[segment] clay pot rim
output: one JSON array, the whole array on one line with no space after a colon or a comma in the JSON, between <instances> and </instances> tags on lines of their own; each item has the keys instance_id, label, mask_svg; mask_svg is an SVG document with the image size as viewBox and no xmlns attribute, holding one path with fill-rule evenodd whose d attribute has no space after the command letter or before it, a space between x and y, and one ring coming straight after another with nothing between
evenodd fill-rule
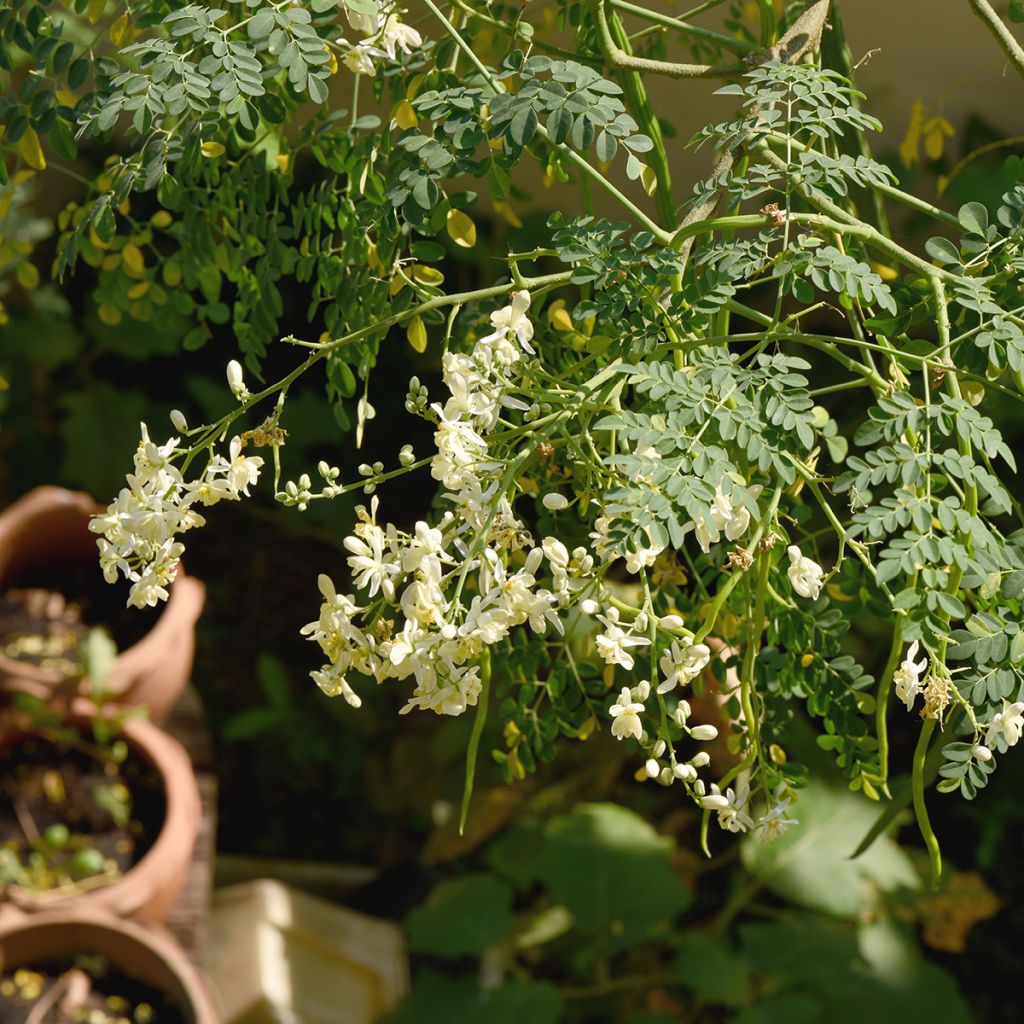
<instances>
[{"instance_id":1,"label":"clay pot rim","mask_svg":"<svg viewBox=\"0 0 1024 1024\"><path fill-rule=\"evenodd\" d=\"M146 927L129 920L123 920L105 911L77 907L73 909L55 909L15 919L0 921L0 953L6 940L20 932L74 926L92 929L100 933L114 933L131 941L160 960L179 983L188 1002L184 1009L192 1012L193 1024L219 1024L221 1018L215 1007L211 992L196 968L171 935L161 928ZM117 966L123 970L129 969L118 961Z\"/></svg>"},{"instance_id":2,"label":"clay pot rim","mask_svg":"<svg viewBox=\"0 0 1024 1024\"><path fill-rule=\"evenodd\" d=\"M53 908L95 905L107 906L129 917L143 910L164 884L168 875L165 864L177 862L182 845L186 845L189 860L199 830L202 813L201 798L189 756L181 744L151 722L144 719L128 719L121 724L124 738L157 772L165 797L165 815L159 831L146 853L121 876L107 884L82 893L36 895L26 890L17 889L17 908L32 917L51 912ZM79 723L89 720L83 702L76 702L76 711L66 716L65 720ZM8 728L7 733L21 731Z\"/></svg>"},{"instance_id":3,"label":"clay pot rim","mask_svg":"<svg viewBox=\"0 0 1024 1024\"><path fill-rule=\"evenodd\" d=\"M120 693L125 685L117 686L117 679L135 660L146 662L152 658L151 650L164 647L166 636L172 636L186 623L189 629L196 623L202 608L205 589L202 583L185 572L184 564L180 562L176 575L169 588L169 597L152 628L136 643L118 652L109 683L115 695ZM83 516L88 517L103 511L104 507L83 491L75 491L52 485L43 485L28 492L9 506L4 514L23 502L50 508L61 506L76 508ZM49 688L70 684L83 677L66 675L55 669L46 668L12 658L0 651L0 678L5 674L17 676L26 682Z\"/></svg>"}]
</instances>

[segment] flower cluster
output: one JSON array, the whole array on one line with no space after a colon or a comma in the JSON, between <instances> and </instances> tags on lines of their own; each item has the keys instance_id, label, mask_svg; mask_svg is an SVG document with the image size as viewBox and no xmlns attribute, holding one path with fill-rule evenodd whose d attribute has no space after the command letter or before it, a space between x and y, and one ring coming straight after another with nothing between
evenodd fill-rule
<instances>
[{"instance_id":1,"label":"flower cluster","mask_svg":"<svg viewBox=\"0 0 1024 1024\"><path fill-rule=\"evenodd\" d=\"M375 61L384 58L395 61L398 51L408 54L422 45L422 39L418 31L403 22L394 7L374 0L374 10L366 12L346 3L342 3L349 23L354 30L363 33L364 38L353 44L343 37L338 38L337 45L343 50L342 59L347 68L355 74L373 77L377 71Z\"/></svg>"},{"instance_id":2,"label":"flower cluster","mask_svg":"<svg viewBox=\"0 0 1024 1024\"><path fill-rule=\"evenodd\" d=\"M374 497L369 510L359 509L356 530L344 541L356 587L366 592L366 603L358 604L354 596L340 596L327 576L319 578L323 602L319 619L303 629L320 646L328 662L312 676L325 693L342 696L356 707L361 701L346 677L354 671L378 681L412 679L416 687L402 712L420 708L455 716L476 704L482 685L479 663L485 649L503 641L515 627L528 624L535 633L563 629L557 610L567 605L592 567L592 560L582 547L571 553L554 537L535 547L523 523L515 515L500 478L504 465L490 455L486 435L497 423L502 408L527 408L508 394L512 374L533 334L527 314L530 294L518 292L509 306L491 315L492 332L478 340L470 354L446 353L442 369L450 397L444 405L434 404L436 453L430 467L451 506L436 527L420 520L410 534L377 522L378 501ZM551 570L552 587L539 586L539 573L546 560Z\"/></svg>"},{"instance_id":3,"label":"flower cluster","mask_svg":"<svg viewBox=\"0 0 1024 1024\"><path fill-rule=\"evenodd\" d=\"M114 583L120 573L132 582L127 604L137 607L151 607L170 596L167 588L174 579L184 546L177 536L206 522L195 506L211 506L222 500L239 500L257 480L264 460L243 454L243 442L239 436L230 440L227 457L212 453L205 470L197 479L186 481L174 459L184 454L178 447L181 438L173 437L161 445L151 440L145 423L141 425L141 440L134 457L134 472L127 476L127 484L107 509L90 520L90 529L97 534L101 566L107 582ZM180 429L185 423L179 412L171 417Z\"/></svg>"}]
</instances>

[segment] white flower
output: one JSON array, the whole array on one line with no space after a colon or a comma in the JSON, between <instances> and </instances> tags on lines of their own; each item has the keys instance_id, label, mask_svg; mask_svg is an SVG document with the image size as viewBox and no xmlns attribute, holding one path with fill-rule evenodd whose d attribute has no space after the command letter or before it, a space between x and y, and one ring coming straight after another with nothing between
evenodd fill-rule
<instances>
[{"instance_id":1,"label":"white flower","mask_svg":"<svg viewBox=\"0 0 1024 1024\"><path fill-rule=\"evenodd\" d=\"M362 32L366 35L372 35L380 30L381 23L379 5L373 13L364 13L355 11L343 0L342 5L345 11L346 17L351 27L356 30Z\"/></svg>"},{"instance_id":2,"label":"white flower","mask_svg":"<svg viewBox=\"0 0 1024 1024\"><path fill-rule=\"evenodd\" d=\"M370 47L364 42L354 45L342 38L337 42L345 47L341 60L352 73L369 77L375 76L376 69L372 59L373 54Z\"/></svg>"},{"instance_id":3,"label":"white flower","mask_svg":"<svg viewBox=\"0 0 1024 1024\"><path fill-rule=\"evenodd\" d=\"M249 496L248 488L257 482L260 469L263 464L263 458L242 455L242 443L241 438L236 436L230 443L229 448L230 461L226 469L226 474L230 488L236 495L240 493Z\"/></svg>"},{"instance_id":4,"label":"white flower","mask_svg":"<svg viewBox=\"0 0 1024 1024\"><path fill-rule=\"evenodd\" d=\"M634 701L629 687L623 687L615 704L609 708L609 713L613 719L611 730L613 736L620 740L630 736L639 740L644 730L639 716L645 709L644 704Z\"/></svg>"},{"instance_id":5,"label":"white flower","mask_svg":"<svg viewBox=\"0 0 1024 1024\"><path fill-rule=\"evenodd\" d=\"M985 738L985 745L990 748L994 746L1001 751L1016 745L1024 732L1024 702L1020 701L1011 704L1004 699L1003 704L1003 710L994 714L987 727Z\"/></svg>"},{"instance_id":6,"label":"white flower","mask_svg":"<svg viewBox=\"0 0 1024 1024\"><path fill-rule=\"evenodd\" d=\"M756 826L761 832L761 839L773 841L777 839L787 831L790 826L798 824L798 820L785 817L786 813L792 798L785 798L766 812L758 819Z\"/></svg>"},{"instance_id":7,"label":"white flower","mask_svg":"<svg viewBox=\"0 0 1024 1024\"><path fill-rule=\"evenodd\" d=\"M346 562L353 571L355 585L360 588L366 588L371 599L380 591L391 602L395 597L394 581L401 571L400 565L389 551L385 532L371 520L358 525L354 534L345 538L343 545L351 553ZM372 511L376 512L376 497Z\"/></svg>"},{"instance_id":8,"label":"white flower","mask_svg":"<svg viewBox=\"0 0 1024 1024\"><path fill-rule=\"evenodd\" d=\"M746 531L750 521L750 514L745 506L734 507L730 497L723 493L721 483L719 481L710 509L710 517L717 530L724 531L728 540L735 541Z\"/></svg>"},{"instance_id":9,"label":"white flower","mask_svg":"<svg viewBox=\"0 0 1024 1024\"><path fill-rule=\"evenodd\" d=\"M529 308L531 297L528 291L524 290L513 293L511 304L491 314L490 319L495 331L481 340L481 343L487 343L512 334L528 354L536 354L530 343L534 334L534 328L526 314Z\"/></svg>"},{"instance_id":10,"label":"white flower","mask_svg":"<svg viewBox=\"0 0 1024 1024\"><path fill-rule=\"evenodd\" d=\"M679 686L686 685L693 681L706 667L710 660L711 652L709 647L702 643L696 644L692 643L692 636L688 636L678 641L673 641L661 657L659 664L665 678L657 687L659 693L666 693Z\"/></svg>"},{"instance_id":11,"label":"white flower","mask_svg":"<svg viewBox=\"0 0 1024 1024\"><path fill-rule=\"evenodd\" d=\"M379 34L374 40L379 46L380 50L392 60L396 59L396 51L400 50L406 54L422 45L422 37L414 28L401 22L397 14L392 13L387 18Z\"/></svg>"},{"instance_id":12,"label":"white flower","mask_svg":"<svg viewBox=\"0 0 1024 1024\"><path fill-rule=\"evenodd\" d=\"M565 496L555 492L548 492L542 498L542 504L547 511L556 512L561 511L568 507L569 502Z\"/></svg>"},{"instance_id":13,"label":"white flower","mask_svg":"<svg viewBox=\"0 0 1024 1024\"><path fill-rule=\"evenodd\" d=\"M820 593L824 575L822 568L815 562L802 554L798 546L792 545L786 550L791 562L787 574L794 590L799 596L813 600L817 599Z\"/></svg>"},{"instance_id":14,"label":"white flower","mask_svg":"<svg viewBox=\"0 0 1024 1024\"><path fill-rule=\"evenodd\" d=\"M736 793L730 786L723 795L717 784L711 784L710 793L701 797L700 802L705 809L714 810L718 812L718 823L721 828L734 833L750 831L754 826L754 822L745 809L750 792L749 787L745 785Z\"/></svg>"},{"instance_id":15,"label":"white flower","mask_svg":"<svg viewBox=\"0 0 1024 1024\"><path fill-rule=\"evenodd\" d=\"M917 696L922 691L921 676L928 670L928 658L924 657L920 662L914 662L920 646L918 641L914 641L908 650L905 659L894 673L893 678L894 686L897 697L904 703L908 711L912 709Z\"/></svg>"},{"instance_id":16,"label":"white flower","mask_svg":"<svg viewBox=\"0 0 1024 1024\"><path fill-rule=\"evenodd\" d=\"M627 633L618 623L618 609L612 608L603 616L597 616L605 625L605 631L598 635L595 642L598 652L607 665L620 665L629 671L634 665L634 658L629 652L629 648L648 645L651 640Z\"/></svg>"}]
</instances>

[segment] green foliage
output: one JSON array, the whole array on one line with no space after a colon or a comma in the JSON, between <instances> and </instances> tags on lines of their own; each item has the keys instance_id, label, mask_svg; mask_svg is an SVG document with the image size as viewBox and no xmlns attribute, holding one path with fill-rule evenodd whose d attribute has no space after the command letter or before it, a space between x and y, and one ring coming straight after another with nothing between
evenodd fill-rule
<instances>
[{"instance_id":1,"label":"green foliage","mask_svg":"<svg viewBox=\"0 0 1024 1024\"><path fill-rule=\"evenodd\" d=\"M802 789L799 801L800 823L773 843L758 842L755 838L745 841L742 848L744 863L757 879L789 902L836 917L855 918L885 894L901 888L913 889L919 886L919 878L906 854L888 837L881 838L859 857L851 858L851 854L876 817L876 811L872 804L860 797L814 784Z\"/></svg>"},{"instance_id":2,"label":"green foliage","mask_svg":"<svg viewBox=\"0 0 1024 1024\"><path fill-rule=\"evenodd\" d=\"M613 804L581 805L570 814L552 819L544 829L544 851L537 866L538 876L573 916L574 925L596 944L619 949L647 938L691 901L689 895L669 865L672 844L635 813Z\"/></svg>"},{"instance_id":3,"label":"green foliage","mask_svg":"<svg viewBox=\"0 0 1024 1024\"><path fill-rule=\"evenodd\" d=\"M454 881L444 883L433 890L426 904L415 910L406 922L411 950L447 957L456 957L482 954L487 948L500 942L510 935L514 922L511 906L512 893L508 886L488 875L468 875Z\"/></svg>"}]
</instances>

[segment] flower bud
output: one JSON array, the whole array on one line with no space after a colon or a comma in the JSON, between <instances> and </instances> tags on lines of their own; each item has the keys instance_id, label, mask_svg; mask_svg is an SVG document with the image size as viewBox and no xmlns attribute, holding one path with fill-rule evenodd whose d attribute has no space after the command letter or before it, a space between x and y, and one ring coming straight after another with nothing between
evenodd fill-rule
<instances>
[{"instance_id":1,"label":"flower bud","mask_svg":"<svg viewBox=\"0 0 1024 1024\"><path fill-rule=\"evenodd\" d=\"M987 762L991 760L993 756L991 751L986 745L978 744L973 746L971 752L974 758L983 762Z\"/></svg>"},{"instance_id":2,"label":"flower bud","mask_svg":"<svg viewBox=\"0 0 1024 1024\"><path fill-rule=\"evenodd\" d=\"M659 624L663 629L675 631L683 630L684 622L681 616L674 614L669 614L659 618Z\"/></svg>"},{"instance_id":3,"label":"flower bud","mask_svg":"<svg viewBox=\"0 0 1024 1024\"><path fill-rule=\"evenodd\" d=\"M699 725L690 730L690 736L695 740L703 742L716 739L718 735L718 731L716 727L712 725Z\"/></svg>"},{"instance_id":4,"label":"flower bud","mask_svg":"<svg viewBox=\"0 0 1024 1024\"><path fill-rule=\"evenodd\" d=\"M227 380L230 389L237 398L246 391L245 386L242 368L239 362L233 359L227 364L226 373Z\"/></svg>"},{"instance_id":5,"label":"flower bud","mask_svg":"<svg viewBox=\"0 0 1024 1024\"><path fill-rule=\"evenodd\" d=\"M659 739L653 749L653 756L659 758L664 755L667 745L663 739Z\"/></svg>"},{"instance_id":6,"label":"flower bud","mask_svg":"<svg viewBox=\"0 0 1024 1024\"><path fill-rule=\"evenodd\" d=\"M170 414L170 420L175 429L181 432L186 432L188 429L187 421L183 413L177 409L173 409Z\"/></svg>"},{"instance_id":7,"label":"flower bud","mask_svg":"<svg viewBox=\"0 0 1024 1024\"><path fill-rule=\"evenodd\" d=\"M542 498L542 503L545 509L552 512L556 512L561 511L568 507L568 499L563 495L553 492L545 494Z\"/></svg>"},{"instance_id":8,"label":"flower bud","mask_svg":"<svg viewBox=\"0 0 1024 1024\"><path fill-rule=\"evenodd\" d=\"M642 680L632 689L636 699L642 702L647 700L650 694L650 683L646 680Z\"/></svg>"},{"instance_id":9,"label":"flower bud","mask_svg":"<svg viewBox=\"0 0 1024 1024\"><path fill-rule=\"evenodd\" d=\"M594 600L588 598L581 601L579 606L582 613L586 615L595 615L599 609L598 603Z\"/></svg>"},{"instance_id":10,"label":"flower bud","mask_svg":"<svg viewBox=\"0 0 1024 1024\"><path fill-rule=\"evenodd\" d=\"M702 807L711 810L724 810L729 808L729 801L724 796L717 794L710 794L702 797L700 802Z\"/></svg>"},{"instance_id":11,"label":"flower bud","mask_svg":"<svg viewBox=\"0 0 1024 1024\"><path fill-rule=\"evenodd\" d=\"M646 760L645 769L648 778L652 779L657 778L661 770L658 761L653 758Z\"/></svg>"},{"instance_id":12,"label":"flower bud","mask_svg":"<svg viewBox=\"0 0 1024 1024\"><path fill-rule=\"evenodd\" d=\"M691 782L697 780L697 773L695 768L690 764L676 764L672 770L675 777L685 782L689 781Z\"/></svg>"},{"instance_id":13,"label":"flower bud","mask_svg":"<svg viewBox=\"0 0 1024 1024\"><path fill-rule=\"evenodd\" d=\"M696 754L689 762L695 769L703 767L710 763L710 755L705 751L701 751Z\"/></svg>"}]
</instances>

